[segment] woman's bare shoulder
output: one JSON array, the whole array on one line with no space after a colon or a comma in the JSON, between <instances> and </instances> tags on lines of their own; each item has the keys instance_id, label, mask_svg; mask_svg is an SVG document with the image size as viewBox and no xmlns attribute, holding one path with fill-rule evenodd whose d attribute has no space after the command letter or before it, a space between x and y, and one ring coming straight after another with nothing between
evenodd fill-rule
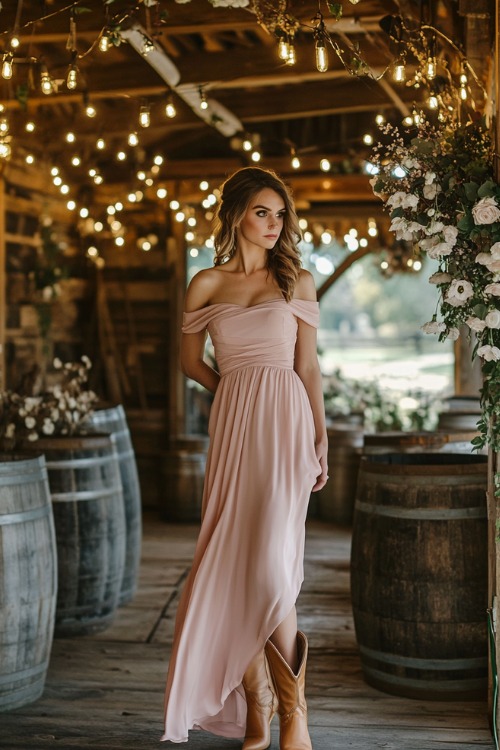
<instances>
[{"instance_id":1,"label":"woman's bare shoulder","mask_svg":"<svg viewBox=\"0 0 500 750\"><path fill-rule=\"evenodd\" d=\"M185 312L191 312L200 309L208 305L216 292L221 282L220 272L215 268L208 268L200 271L194 276L189 285L186 293L185 302Z\"/></svg>"},{"instance_id":2,"label":"woman's bare shoulder","mask_svg":"<svg viewBox=\"0 0 500 750\"><path fill-rule=\"evenodd\" d=\"M317 296L315 283L312 274L305 269L301 269L294 290L294 298L309 301L317 301Z\"/></svg>"}]
</instances>

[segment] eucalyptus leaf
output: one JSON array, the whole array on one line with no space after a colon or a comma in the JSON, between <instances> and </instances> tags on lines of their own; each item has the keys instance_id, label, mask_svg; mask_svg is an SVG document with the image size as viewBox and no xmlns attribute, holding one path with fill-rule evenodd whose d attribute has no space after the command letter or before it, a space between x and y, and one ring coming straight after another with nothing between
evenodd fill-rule
<instances>
[{"instance_id":1,"label":"eucalyptus leaf","mask_svg":"<svg viewBox=\"0 0 500 750\"><path fill-rule=\"evenodd\" d=\"M468 201L474 202L478 193L479 185L475 182L471 181L464 184L464 191Z\"/></svg>"},{"instance_id":2,"label":"eucalyptus leaf","mask_svg":"<svg viewBox=\"0 0 500 750\"><path fill-rule=\"evenodd\" d=\"M397 207L391 211L390 216L391 219L397 218L404 217L404 209L401 207Z\"/></svg>"},{"instance_id":3,"label":"eucalyptus leaf","mask_svg":"<svg viewBox=\"0 0 500 750\"><path fill-rule=\"evenodd\" d=\"M476 195L480 198L493 196L495 193L495 188L497 187L496 183L491 180L488 180L482 184L479 188Z\"/></svg>"},{"instance_id":4,"label":"eucalyptus leaf","mask_svg":"<svg viewBox=\"0 0 500 750\"><path fill-rule=\"evenodd\" d=\"M460 220L457 225L459 230L466 233L470 233L474 227L474 222L471 214L465 214Z\"/></svg>"}]
</instances>

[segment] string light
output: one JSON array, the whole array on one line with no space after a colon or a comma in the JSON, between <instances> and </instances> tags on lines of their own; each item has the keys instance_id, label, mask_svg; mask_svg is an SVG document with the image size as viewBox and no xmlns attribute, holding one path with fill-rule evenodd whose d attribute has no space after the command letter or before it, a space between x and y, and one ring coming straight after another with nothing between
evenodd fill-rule
<instances>
[{"instance_id":1,"label":"string light","mask_svg":"<svg viewBox=\"0 0 500 750\"><path fill-rule=\"evenodd\" d=\"M34 132L36 127L34 122L32 121L28 121L25 125L25 129L26 131L31 133Z\"/></svg>"},{"instance_id":2,"label":"string light","mask_svg":"<svg viewBox=\"0 0 500 750\"><path fill-rule=\"evenodd\" d=\"M253 147L252 142L250 139L247 138L243 141L242 146L243 150L247 152L251 151Z\"/></svg>"},{"instance_id":3,"label":"string light","mask_svg":"<svg viewBox=\"0 0 500 750\"><path fill-rule=\"evenodd\" d=\"M429 57L427 61L426 68L426 77L430 80L434 79L436 75L436 61L434 57Z\"/></svg>"},{"instance_id":4,"label":"string light","mask_svg":"<svg viewBox=\"0 0 500 750\"><path fill-rule=\"evenodd\" d=\"M13 34L10 40L10 47L15 50L19 48L20 44L20 40L18 36L15 34Z\"/></svg>"},{"instance_id":5,"label":"string light","mask_svg":"<svg viewBox=\"0 0 500 750\"><path fill-rule=\"evenodd\" d=\"M71 160L71 164L74 166L80 166L81 162L81 160L79 156L73 156Z\"/></svg>"},{"instance_id":6,"label":"string light","mask_svg":"<svg viewBox=\"0 0 500 750\"><path fill-rule=\"evenodd\" d=\"M171 95L169 95L165 107L165 113L168 118L172 119L176 116L177 112Z\"/></svg>"},{"instance_id":7,"label":"string light","mask_svg":"<svg viewBox=\"0 0 500 750\"><path fill-rule=\"evenodd\" d=\"M462 72L460 76L460 98L464 101L466 100L468 95L467 92L467 88L468 80L467 75L465 72L465 67L463 67Z\"/></svg>"},{"instance_id":8,"label":"string light","mask_svg":"<svg viewBox=\"0 0 500 750\"><path fill-rule=\"evenodd\" d=\"M180 207L180 203L176 200L171 200L169 204L170 209L173 210L178 210Z\"/></svg>"},{"instance_id":9,"label":"string light","mask_svg":"<svg viewBox=\"0 0 500 750\"><path fill-rule=\"evenodd\" d=\"M0 134L1 136L5 136L8 134L9 130L9 125L8 121L6 117L1 117L0 120Z\"/></svg>"},{"instance_id":10,"label":"string light","mask_svg":"<svg viewBox=\"0 0 500 750\"><path fill-rule=\"evenodd\" d=\"M159 153L158 155L155 155L153 160L155 165L157 166L161 166L163 164L164 160L163 155L162 157Z\"/></svg>"},{"instance_id":11,"label":"string light","mask_svg":"<svg viewBox=\"0 0 500 750\"><path fill-rule=\"evenodd\" d=\"M140 126L144 128L148 128L151 122L150 115L150 108L148 104L144 104L140 106L139 121Z\"/></svg>"},{"instance_id":12,"label":"string light","mask_svg":"<svg viewBox=\"0 0 500 750\"><path fill-rule=\"evenodd\" d=\"M204 180L202 180L199 184L199 189L203 191L205 191L209 189L209 185L208 181Z\"/></svg>"},{"instance_id":13,"label":"string light","mask_svg":"<svg viewBox=\"0 0 500 750\"><path fill-rule=\"evenodd\" d=\"M99 40L99 50L102 52L107 52L109 48L110 44L110 39L108 33L106 29L104 29Z\"/></svg>"},{"instance_id":14,"label":"string light","mask_svg":"<svg viewBox=\"0 0 500 750\"><path fill-rule=\"evenodd\" d=\"M57 167L53 166L50 171L51 175L52 176L56 176L59 174L59 170Z\"/></svg>"},{"instance_id":15,"label":"string light","mask_svg":"<svg viewBox=\"0 0 500 750\"><path fill-rule=\"evenodd\" d=\"M283 34L279 39L278 48L278 55L281 60L287 61L290 53L290 45L287 36Z\"/></svg>"},{"instance_id":16,"label":"string light","mask_svg":"<svg viewBox=\"0 0 500 750\"><path fill-rule=\"evenodd\" d=\"M385 123L385 119L384 115L380 114L377 114L375 118L375 121L378 126L380 126L384 124Z\"/></svg>"},{"instance_id":17,"label":"string light","mask_svg":"<svg viewBox=\"0 0 500 750\"><path fill-rule=\"evenodd\" d=\"M89 209L85 207L82 207L79 212L80 217L83 218L88 218L89 214Z\"/></svg>"},{"instance_id":18,"label":"string light","mask_svg":"<svg viewBox=\"0 0 500 750\"><path fill-rule=\"evenodd\" d=\"M320 161L320 169L325 172L329 171L331 169L331 165L330 161L326 158L322 158Z\"/></svg>"},{"instance_id":19,"label":"string light","mask_svg":"<svg viewBox=\"0 0 500 750\"><path fill-rule=\"evenodd\" d=\"M205 94L202 87L200 85L199 89L200 103L200 109L205 110L209 109L208 108L208 103L206 99Z\"/></svg>"},{"instance_id":20,"label":"string light","mask_svg":"<svg viewBox=\"0 0 500 750\"><path fill-rule=\"evenodd\" d=\"M369 146L373 144L374 140L372 135L368 133L367 133L363 135L363 142L365 145L369 145Z\"/></svg>"},{"instance_id":21,"label":"string light","mask_svg":"<svg viewBox=\"0 0 500 750\"><path fill-rule=\"evenodd\" d=\"M0 158L7 160L11 155L11 149L10 145L7 140L0 138Z\"/></svg>"},{"instance_id":22,"label":"string light","mask_svg":"<svg viewBox=\"0 0 500 750\"><path fill-rule=\"evenodd\" d=\"M328 55L326 45L326 31L322 13L319 10L316 16L317 24L314 30L316 66L319 72L326 72L328 69Z\"/></svg>"},{"instance_id":23,"label":"string light","mask_svg":"<svg viewBox=\"0 0 500 750\"><path fill-rule=\"evenodd\" d=\"M128 144L131 146L137 146L139 142L138 138L137 133L133 132L131 132L128 137Z\"/></svg>"},{"instance_id":24,"label":"string light","mask_svg":"<svg viewBox=\"0 0 500 750\"><path fill-rule=\"evenodd\" d=\"M117 153L117 160L120 161L125 161L127 157L127 153L122 150Z\"/></svg>"},{"instance_id":25,"label":"string light","mask_svg":"<svg viewBox=\"0 0 500 750\"><path fill-rule=\"evenodd\" d=\"M60 190L63 195L67 195L70 191L70 188L67 184L63 184L60 186Z\"/></svg>"},{"instance_id":26,"label":"string light","mask_svg":"<svg viewBox=\"0 0 500 750\"><path fill-rule=\"evenodd\" d=\"M404 82L406 79L406 68L404 63L402 60L398 60L394 65L393 74L393 80L396 82Z\"/></svg>"},{"instance_id":27,"label":"string light","mask_svg":"<svg viewBox=\"0 0 500 750\"><path fill-rule=\"evenodd\" d=\"M94 105L88 101L88 97L87 94L84 98L85 110L87 117L92 118L93 118L97 115L97 111Z\"/></svg>"},{"instance_id":28,"label":"string light","mask_svg":"<svg viewBox=\"0 0 500 750\"><path fill-rule=\"evenodd\" d=\"M67 209L71 211L75 210L76 208L76 202L73 200L69 200L66 205Z\"/></svg>"},{"instance_id":29,"label":"string light","mask_svg":"<svg viewBox=\"0 0 500 750\"><path fill-rule=\"evenodd\" d=\"M299 157L294 153L291 160L291 165L293 169L298 169L301 167L301 163Z\"/></svg>"},{"instance_id":30,"label":"string light","mask_svg":"<svg viewBox=\"0 0 500 750\"><path fill-rule=\"evenodd\" d=\"M33 154L27 154L25 158L26 163L30 165L34 163L35 162L35 158Z\"/></svg>"},{"instance_id":31,"label":"string light","mask_svg":"<svg viewBox=\"0 0 500 750\"><path fill-rule=\"evenodd\" d=\"M106 146L105 140L101 137L96 141L96 148L99 150L104 150Z\"/></svg>"},{"instance_id":32,"label":"string light","mask_svg":"<svg viewBox=\"0 0 500 750\"><path fill-rule=\"evenodd\" d=\"M76 64L71 64L68 70L66 81L66 85L69 90L73 90L77 88L78 82L78 73Z\"/></svg>"},{"instance_id":33,"label":"string light","mask_svg":"<svg viewBox=\"0 0 500 750\"><path fill-rule=\"evenodd\" d=\"M41 89L43 94L48 95L52 94L54 90L54 84L48 72L47 65L43 64L40 70L40 81Z\"/></svg>"},{"instance_id":34,"label":"string light","mask_svg":"<svg viewBox=\"0 0 500 750\"><path fill-rule=\"evenodd\" d=\"M261 159L261 154L258 150L254 150L253 152L252 150L251 157L252 161L256 163L260 161Z\"/></svg>"},{"instance_id":35,"label":"string light","mask_svg":"<svg viewBox=\"0 0 500 750\"><path fill-rule=\"evenodd\" d=\"M289 50L288 57L286 61L287 65L291 66L295 65L296 61L296 55L295 48L293 42L290 42L289 46Z\"/></svg>"},{"instance_id":36,"label":"string light","mask_svg":"<svg viewBox=\"0 0 500 750\"><path fill-rule=\"evenodd\" d=\"M167 196L167 191L165 188L161 187L157 189L157 197L162 200L166 198Z\"/></svg>"},{"instance_id":37,"label":"string light","mask_svg":"<svg viewBox=\"0 0 500 750\"><path fill-rule=\"evenodd\" d=\"M438 109L439 103L437 96L433 95L430 95L428 99L428 105L430 109Z\"/></svg>"},{"instance_id":38,"label":"string light","mask_svg":"<svg viewBox=\"0 0 500 750\"><path fill-rule=\"evenodd\" d=\"M2 72L2 77L7 80L12 79L13 69L13 57L12 53L8 52L3 55Z\"/></svg>"},{"instance_id":39,"label":"string light","mask_svg":"<svg viewBox=\"0 0 500 750\"><path fill-rule=\"evenodd\" d=\"M65 140L69 143L74 143L76 139L76 137L74 133L70 131L66 133Z\"/></svg>"}]
</instances>

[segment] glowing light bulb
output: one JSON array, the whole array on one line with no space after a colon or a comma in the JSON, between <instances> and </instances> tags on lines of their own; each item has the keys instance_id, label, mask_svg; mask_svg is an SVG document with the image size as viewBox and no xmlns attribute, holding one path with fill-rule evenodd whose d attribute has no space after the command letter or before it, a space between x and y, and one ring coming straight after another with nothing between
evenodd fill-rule
<instances>
[{"instance_id":1,"label":"glowing light bulb","mask_svg":"<svg viewBox=\"0 0 500 750\"><path fill-rule=\"evenodd\" d=\"M40 82L42 93L46 95L49 95L53 93L54 87L53 82L48 72L47 68L44 64L41 68L40 78Z\"/></svg>"},{"instance_id":2,"label":"glowing light bulb","mask_svg":"<svg viewBox=\"0 0 500 750\"><path fill-rule=\"evenodd\" d=\"M435 78L436 74L436 62L435 58L431 57L429 57L427 61L426 68L426 74L428 79L431 80Z\"/></svg>"},{"instance_id":3,"label":"glowing light bulb","mask_svg":"<svg viewBox=\"0 0 500 750\"><path fill-rule=\"evenodd\" d=\"M7 118L3 117L1 118L0 119L0 135L3 136L7 135L9 131L9 124Z\"/></svg>"},{"instance_id":4,"label":"glowing light bulb","mask_svg":"<svg viewBox=\"0 0 500 750\"><path fill-rule=\"evenodd\" d=\"M34 132L36 127L34 122L32 121L28 121L25 126L25 130L28 132Z\"/></svg>"},{"instance_id":5,"label":"glowing light bulb","mask_svg":"<svg viewBox=\"0 0 500 750\"><path fill-rule=\"evenodd\" d=\"M467 98L467 90L466 88L462 86L460 89L460 97L462 100L466 100Z\"/></svg>"},{"instance_id":6,"label":"glowing light bulb","mask_svg":"<svg viewBox=\"0 0 500 750\"><path fill-rule=\"evenodd\" d=\"M169 204L170 209L175 210L179 209L180 207L180 203L176 200L171 200Z\"/></svg>"},{"instance_id":7,"label":"glowing light bulb","mask_svg":"<svg viewBox=\"0 0 500 750\"><path fill-rule=\"evenodd\" d=\"M58 187L61 185L62 185L62 178L59 176L55 176L53 179L53 184Z\"/></svg>"},{"instance_id":8,"label":"glowing light bulb","mask_svg":"<svg viewBox=\"0 0 500 750\"><path fill-rule=\"evenodd\" d=\"M205 191L209 189L209 183L205 180L204 180L200 182L199 186L200 190Z\"/></svg>"},{"instance_id":9,"label":"glowing light bulb","mask_svg":"<svg viewBox=\"0 0 500 750\"><path fill-rule=\"evenodd\" d=\"M84 207L82 207L79 212L80 217L83 218L88 218L89 214L89 212L88 208Z\"/></svg>"},{"instance_id":10,"label":"glowing light bulb","mask_svg":"<svg viewBox=\"0 0 500 750\"><path fill-rule=\"evenodd\" d=\"M12 49L18 49L18 48L20 45L20 39L15 35L13 35L10 40L10 45Z\"/></svg>"},{"instance_id":11,"label":"glowing light bulb","mask_svg":"<svg viewBox=\"0 0 500 750\"><path fill-rule=\"evenodd\" d=\"M281 60L287 61L289 56L290 48L288 40L284 36L280 38L278 46L278 55Z\"/></svg>"},{"instance_id":12,"label":"glowing light bulb","mask_svg":"<svg viewBox=\"0 0 500 750\"><path fill-rule=\"evenodd\" d=\"M123 247L125 243L125 239L123 237L119 236L115 238L115 244L119 247Z\"/></svg>"},{"instance_id":13,"label":"glowing light bulb","mask_svg":"<svg viewBox=\"0 0 500 750\"><path fill-rule=\"evenodd\" d=\"M330 170L331 169L331 165L330 161L326 158L324 158L320 160L320 168L321 170L326 172Z\"/></svg>"},{"instance_id":14,"label":"glowing light bulb","mask_svg":"<svg viewBox=\"0 0 500 750\"><path fill-rule=\"evenodd\" d=\"M7 80L12 79L13 69L13 57L11 53L6 53L3 58L2 71L2 77Z\"/></svg>"},{"instance_id":15,"label":"glowing light bulb","mask_svg":"<svg viewBox=\"0 0 500 750\"><path fill-rule=\"evenodd\" d=\"M163 199L167 197L167 190L164 188L158 188L157 191L157 197L161 199Z\"/></svg>"},{"instance_id":16,"label":"glowing light bulb","mask_svg":"<svg viewBox=\"0 0 500 750\"><path fill-rule=\"evenodd\" d=\"M403 62L398 62L394 67L393 73L393 77L394 81L399 82L404 82L406 78L406 70L405 66Z\"/></svg>"},{"instance_id":17,"label":"glowing light bulb","mask_svg":"<svg viewBox=\"0 0 500 750\"><path fill-rule=\"evenodd\" d=\"M138 180L142 181L146 179L146 174L144 171L140 170L141 171L138 171L136 175Z\"/></svg>"},{"instance_id":18,"label":"glowing light bulb","mask_svg":"<svg viewBox=\"0 0 500 750\"><path fill-rule=\"evenodd\" d=\"M144 35L141 50L141 54L146 57L149 53L153 51L155 48L154 42L150 39Z\"/></svg>"},{"instance_id":19,"label":"glowing light bulb","mask_svg":"<svg viewBox=\"0 0 500 750\"><path fill-rule=\"evenodd\" d=\"M128 144L131 146L137 146L139 142L138 136L135 132L131 132L128 137Z\"/></svg>"},{"instance_id":20,"label":"glowing light bulb","mask_svg":"<svg viewBox=\"0 0 500 750\"><path fill-rule=\"evenodd\" d=\"M94 168L90 168L88 171L88 173L90 177L94 177L97 173L97 170Z\"/></svg>"},{"instance_id":21,"label":"glowing light bulb","mask_svg":"<svg viewBox=\"0 0 500 750\"><path fill-rule=\"evenodd\" d=\"M123 151L119 151L117 154L117 159L120 161L125 161L127 157L126 153Z\"/></svg>"},{"instance_id":22,"label":"glowing light bulb","mask_svg":"<svg viewBox=\"0 0 500 750\"><path fill-rule=\"evenodd\" d=\"M175 218L178 223L183 222L185 218L185 214L183 211L179 211L175 214Z\"/></svg>"},{"instance_id":23,"label":"glowing light bulb","mask_svg":"<svg viewBox=\"0 0 500 750\"><path fill-rule=\"evenodd\" d=\"M165 113L168 118L172 119L176 116L177 112L175 106L171 97L167 100L167 102L165 106Z\"/></svg>"},{"instance_id":24,"label":"glowing light bulb","mask_svg":"<svg viewBox=\"0 0 500 750\"><path fill-rule=\"evenodd\" d=\"M366 145L372 145L373 143L373 137L371 134L367 133L363 135L363 143Z\"/></svg>"},{"instance_id":25,"label":"glowing light bulb","mask_svg":"<svg viewBox=\"0 0 500 750\"><path fill-rule=\"evenodd\" d=\"M258 162L261 160L261 155L259 151L258 150L254 150L251 154L251 157L252 161L257 163Z\"/></svg>"},{"instance_id":26,"label":"glowing light bulb","mask_svg":"<svg viewBox=\"0 0 500 750\"><path fill-rule=\"evenodd\" d=\"M68 143L72 143L75 142L76 138L75 134L73 132L69 131L68 133L67 131L65 138Z\"/></svg>"},{"instance_id":27,"label":"glowing light bulb","mask_svg":"<svg viewBox=\"0 0 500 750\"><path fill-rule=\"evenodd\" d=\"M94 223L94 231L98 233L102 231L103 231L104 226L102 222L98 221L97 221L95 222Z\"/></svg>"},{"instance_id":28,"label":"glowing light bulb","mask_svg":"<svg viewBox=\"0 0 500 750\"><path fill-rule=\"evenodd\" d=\"M124 207L122 202L119 201L115 203L115 207L116 211L122 211Z\"/></svg>"},{"instance_id":29,"label":"glowing light bulb","mask_svg":"<svg viewBox=\"0 0 500 750\"><path fill-rule=\"evenodd\" d=\"M316 44L316 48L315 52L316 56L316 67L319 72L327 72L328 68L328 55L324 39L320 39Z\"/></svg>"},{"instance_id":30,"label":"glowing light bulb","mask_svg":"<svg viewBox=\"0 0 500 750\"><path fill-rule=\"evenodd\" d=\"M35 162L35 158L33 154L27 154L25 158L26 163L28 164L32 164Z\"/></svg>"},{"instance_id":31,"label":"glowing light bulb","mask_svg":"<svg viewBox=\"0 0 500 750\"><path fill-rule=\"evenodd\" d=\"M64 184L60 186L60 191L63 195L67 195L69 193L70 189L70 187L66 184Z\"/></svg>"},{"instance_id":32,"label":"glowing light bulb","mask_svg":"<svg viewBox=\"0 0 500 750\"><path fill-rule=\"evenodd\" d=\"M163 156L159 155L155 155L153 161L155 165L160 166L163 164L164 160Z\"/></svg>"},{"instance_id":33,"label":"glowing light bulb","mask_svg":"<svg viewBox=\"0 0 500 750\"><path fill-rule=\"evenodd\" d=\"M81 164L81 160L79 156L73 156L71 160L71 164L74 166L78 166Z\"/></svg>"},{"instance_id":34,"label":"glowing light bulb","mask_svg":"<svg viewBox=\"0 0 500 750\"><path fill-rule=\"evenodd\" d=\"M67 209L71 211L75 210L76 208L76 202L73 200L69 200L66 205Z\"/></svg>"},{"instance_id":35,"label":"glowing light bulb","mask_svg":"<svg viewBox=\"0 0 500 750\"><path fill-rule=\"evenodd\" d=\"M438 99L435 95L431 95L428 100L428 105L430 109L437 109L439 105L439 103Z\"/></svg>"},{"instance_id":36,"label":"glowing light bulb","mask_svg":"<svg viewBox=\"0 0 500 750\"><path fill-rule=\"evenodd\" d=\"M375 121L378 126L380 126L384 124L385 122L385 118L382 114L378 114L375 118Z\"/></svg>"},{"instance_id":37,"label":"glowing light bulb","mask_svg":"<svg viewBox=\"0 0 500 750\"><path fill-rule=\"evenodd\" d=\"M99 43L99 50L102 52L107 52L109 48L110 40L107 32L103 31L100 38Z\"/></svg>"},{"instance_id":38,"label":"glowing light bulb","mask_svg":"<svg viewBox=\"0 0 500 750\"><path fill-rule=\"evenodd\" d=\"M149 127L151 122L150 117L150 107L147 105L142 105L140 109L139 119L139 123L141 127L145 128Z\"/></svg>"},{"instance_id":39,"label":"glowing light bulb","mask_svg":"<svg viewBox=\"0 0 500 750\"><path fill-rule=\"evenodd\" d=\"M403 119L403 123L404 125L409 127L413 125L414 124L414 120L412 116L407 116Z\"/></svg>"},{"instance_id":40,"label":"glowing light bulb","mask_svg":"<svg viewBox=\"0 0 500 750\"><path fill-rule=\"evenodd\" d=\"M196 218L194 217L189 217L187 220L187 224L192 227L196 226L197 222Z\"/></svg>"},{"instance_id":41,"label":"glowing light bulb","mask_svg":"<svg viewBox=\"0 0 500 750\"><path fill-rule=\"evenodd\" d=\"M294 155L292 158L291 163L292 168L295 169L299 169L301 165L301 164L300 160L298 156Z\"/></svg>"},{"instance_id":42,"label":"glowing light bulb","mask_svg":"<svg viewBox=\"0 0 500 750\"><path fill-rule=\"evenodd\" d=\"M59 170L56 166L52 167L50 171L51 175L52 176L56 176L59 174Z\"/></svg>"},{"instance_id":43,"label":"glowing light bulb","mask_svg":"<svg viewBox=\"0 0 500 750\"><path fill-rule=\"evenodd\" d=\"M95 184L100 185L98 184L102 184L104 178L100 174L96 174L93 179Z\"/></svg>"},{"instance_id":44,"label":"glowing light bulb","mask_svg":"<svg viewBox=\"0 0 500 750\"><path fill-rule=\"evenodd\" d=\"M91 104L87 104L85 109L86 115L90 118L92 118L96 116L97 112L96 108Z\"/></svg>"},{"instance_id":45,"label":"glowing light bulb","mask_svg":"<svg viewBox=\"0 0 500 750\"><path fill-rule=\"evenodd\" d=\"M106 146L106 144L103 138L99 138L96 143L96 148L100 150L103 150Z\"/></svg>"},{"instance_id":46,"label":"glowing light bulb","mask_svg":"<svg viewBox=\"0 0 500 750\"><path fill-rule=\"evenodd\" d=\"M250 139L245 139L242 144L242 147L244 151L248 152L252 150L252 143Z\"/></svg>"},{"instance_id":47,"label":"glowing light bulb","mask_svg":"<svg viewBox=\"0 0 500 750\"><path fill-rule=\"evenodd\" d=\"M296 55L295 48L293 44L289 44L289 53L286 62L287 65L292 66L296 63Z\"/></svg>"},{"instance_id":48,"label":"glowing light bulb","mask_svg":"<svg viewBox=\"0 0 500 750\"><path fill-rule=\"evenodd\" d=\"M71 65L68 71L66 80L66 84L68 89L73 90L77 88L78 82L77 69L75 65Z\"/></svg>"}]
</instances>

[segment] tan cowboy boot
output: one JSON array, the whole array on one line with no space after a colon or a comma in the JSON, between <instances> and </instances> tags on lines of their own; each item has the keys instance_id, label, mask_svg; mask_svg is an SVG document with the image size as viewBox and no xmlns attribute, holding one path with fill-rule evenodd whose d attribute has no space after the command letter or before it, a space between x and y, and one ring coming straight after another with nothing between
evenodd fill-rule
<instances>
[{"instance_id":1,"label":"tan cowboy boot","mask_svg":"<svg viewBox=\"0 0 500 750\"><path fill-rule=\"evenodd\" d=\"M270 744L270 724L277 710L278 703L264 650L262 650L252 661L246 671L242 682L247 702L247 715L245 739L242 750L267 750Z\"/></svg>"},{"instance_id":2,"label":"tan cowboy boot","mask_svg":"<svg viewBox=\"0 0 500 750\"><path fill-rule=\"evenodd\" d=\"M307 707L305 697L305 676L308 645L305 635L299 631L297 635L299 666L297 675L295 675L288 664L277 649L269 640L266 644L265 648L278 698L278 710L280 717L280 750L313 750L307 726Z\"/></svg>"}]
</instances>

